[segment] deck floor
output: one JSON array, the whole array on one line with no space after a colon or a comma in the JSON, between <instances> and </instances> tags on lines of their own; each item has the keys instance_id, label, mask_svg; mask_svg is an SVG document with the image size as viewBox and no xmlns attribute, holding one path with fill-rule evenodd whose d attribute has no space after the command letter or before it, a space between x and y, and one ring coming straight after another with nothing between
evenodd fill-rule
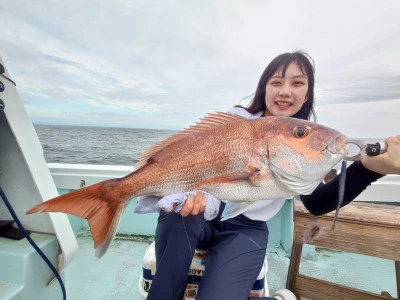
<instances>
[{"instance_id":1,"label":"deck floor","mask_svg":"<svg viewBox=\"0 0 400 300\"><path fill-rule=\"evenodd\" d=\"M90 235L81 235L77 237L79 248L79 253L72 263L66 270L66 285L69 300L110 300L108 299L119 300L127 299L138 300L142 299L138 291L138 281L142 266L142 259L149 242L143 241L135 241L116 238L105 256L101 260L96 260L93 245L93 241ZM376 293L388 291L394 298L396 295L395 266L393 261L360 255L337 252L325 249L317 249L311 259L303 259L300 268L300 273ZM269 270L267 274L269 289L271 293L285 287L289 262L289 258L283 250L278 248L268 249L267 257Z\"/></svg>"}]
</instances>

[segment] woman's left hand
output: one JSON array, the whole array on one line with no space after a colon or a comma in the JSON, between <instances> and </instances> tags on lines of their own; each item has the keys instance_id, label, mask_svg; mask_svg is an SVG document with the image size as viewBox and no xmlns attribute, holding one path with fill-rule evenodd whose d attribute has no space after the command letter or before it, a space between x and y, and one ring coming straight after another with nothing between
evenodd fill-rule
<instances>
[{"instance_id":1,"label":"woman's left hand","mask_svg":"<svg viewBox=\"0 0 400 300\"><path fill-rule=\"evenodd\" d=\"M386 152L376 156L365 156L361 161L364 167L374 172L386 175L387 174L400 174L400 134L395 136L391 136L386 139L387 146L387 150Z\"/></svg>"}]
</instances>

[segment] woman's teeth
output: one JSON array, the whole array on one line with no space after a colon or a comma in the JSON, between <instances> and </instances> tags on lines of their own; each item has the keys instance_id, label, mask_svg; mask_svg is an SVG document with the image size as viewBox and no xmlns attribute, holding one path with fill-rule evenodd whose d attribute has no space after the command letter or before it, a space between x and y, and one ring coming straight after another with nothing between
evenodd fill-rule
<instances>
[{"instance_id":1,"label":"woman's teeth","mask_svg":"<svg viewBox=\"0 0 400 300\"><path fill-rule=\"evenodd\" d=\"M275 102L280 106L289 106L292 104L288 102L283 102L277 101L279 102Z\"/></svg>"}]
</instances>

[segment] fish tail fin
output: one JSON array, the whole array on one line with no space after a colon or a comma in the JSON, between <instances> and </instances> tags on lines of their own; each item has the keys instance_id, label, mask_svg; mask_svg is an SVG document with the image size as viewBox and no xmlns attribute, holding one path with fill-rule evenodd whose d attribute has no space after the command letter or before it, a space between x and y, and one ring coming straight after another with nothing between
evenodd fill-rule
<instances>
[{"instance_id":1,"label":"fish tail fin","mask_svg":"<svg viewBox=\"0 0 400 300\"><path fill-rule=\"evenodd\" d=\"M94 241L94 246L96 250L96 257L100 258L104 255L115 235L124 211L130 199L134 197L131 193L128 195L125 188L121 188L121 179L111 179L96 184L52 199L44 202L30 209L27 214L42 212L61 212L71 214L88 220L90 228Z\"/></svg>"}]
</instances>

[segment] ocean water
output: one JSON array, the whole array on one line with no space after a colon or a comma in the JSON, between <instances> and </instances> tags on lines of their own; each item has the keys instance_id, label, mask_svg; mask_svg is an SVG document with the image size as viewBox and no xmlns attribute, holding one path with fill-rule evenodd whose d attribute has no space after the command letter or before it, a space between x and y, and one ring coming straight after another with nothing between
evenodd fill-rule
<instances>
[{"instance_id":1,"label":"ocean water","mask_svg":"<svg viewBox=\"0 0 400 300\"><path fill-rule=\"evenodd\" d=\"M176 133L176 131L166 130L141 129L133 128L119 128L99 127L77 126L43 125L35 124L34 127L44 150L44 156L47 163L91 164L98 165L116 165L133 166L137 161L140 155L148 148L154 144Z\"/></svg>"},{"instance_id":2,"label":"ocean water","mask_svg":"<svg viewBox=\"0 0 400 300\"><path fill-rule=\"evenodd\" d=\"M133 166L144 151L154 144L176 133L176 131L168 130L141 129L133 128L120 128L77 126L45 125L34 125L36 131L43 148L46 162L51 163L85 164L104 165L116 165ZM378 137L378 139L362 139L370 143L374 143L385 140ZM357 152L357 147L353 147L351 152L354 156ZM335 168L340 168L340 163Z\"/></svg>"}]
</instances>

